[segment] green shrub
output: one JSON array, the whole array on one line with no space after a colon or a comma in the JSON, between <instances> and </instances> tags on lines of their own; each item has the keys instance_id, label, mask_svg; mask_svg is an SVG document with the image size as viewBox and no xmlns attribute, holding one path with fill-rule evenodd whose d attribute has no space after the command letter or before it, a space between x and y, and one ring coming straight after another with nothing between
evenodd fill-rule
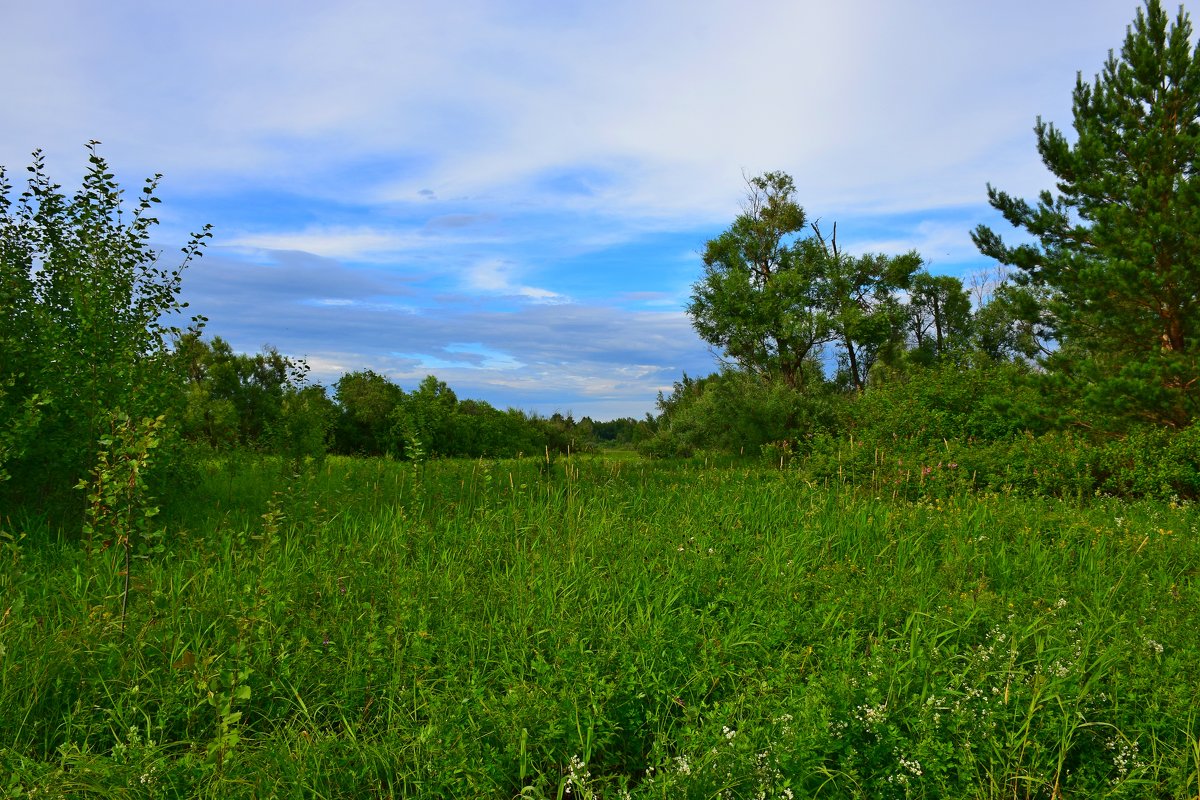
<instances>
[{"instance_id":1,"label":"green shrub","mask_svg":"<svg viewBox=\"0 0 1200 800\"><path fill-rule=\"evenodd\" d=\"M156 220L152 214L158 177L147 180L131 213L124 207L121 190L92 142L88 168L79 190L68 198L46 174L41 153L35 153L26 190L15 199L0 167L0 361L0 456L11 479L0 486L6 504L59 513L77 524L83 498L73 489L95 464L100 441L114 415L138 420L168 415L161 437L169 442L183 396L183 376L170 348L181 331L173 322L186 306L178 299L183 270L200 252L209 229L191 237L177 266L164 266L150 240Z\"/></svg>"},{"instance_id":2,"label":"green shrub","mask_svg":"<svg viewBox=\"0 0 1200 800\"><path fill-rule=\"evenodd\" d=\"M765 445L801 440L836 428L835 397L826 384L811 376L806 391L799 391L778 380L771 380L742 371L728 370L702 379L683 378L669 397L660 396L659 405L662 412L655 435L641 446L642 451L658 457L689 456L698 451L715 451L756 457Z\"/></svg>"},{"instance_id":3,"label":"green shrub","mask_svg":"<svg viewBox=\"0 0 1200 800\"><path fill-rule=\"evenodd\" d=\"M1096 456L1096 475L1098 488L1105 493L1121 496L1145 496L1163 498L1200 498L1200 426L1193 425L1181 431L1174 431L1159 427L1138 428L1099 447Z\"/></svg>"}]
</instances>

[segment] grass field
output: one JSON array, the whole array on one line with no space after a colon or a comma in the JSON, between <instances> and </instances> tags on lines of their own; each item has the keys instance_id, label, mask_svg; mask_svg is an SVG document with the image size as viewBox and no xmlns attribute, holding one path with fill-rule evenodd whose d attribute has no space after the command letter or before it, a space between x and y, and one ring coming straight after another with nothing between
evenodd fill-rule
<instances>
[{"instance_id":1,"label":"grass field","mask_svg":"<svg viewBox=\"0 0 1200 800\"><path fill-rule=\"evenodd\" d=\"M241 458L207 464L202 483L166 511L165 551L132 561L128 608L122 619L123 567L115 548L33 544L10 526L0 539L0 793L18 797L645 797L1194 798L1200 795L1200 521L1196 506L1092 498L1074 502L968 493L920 503L805 481L798 473L754 466L582 458L566 461L434 462L423 465L333 458L296 476L276 461Z\"/></svg>"}]
</instances>

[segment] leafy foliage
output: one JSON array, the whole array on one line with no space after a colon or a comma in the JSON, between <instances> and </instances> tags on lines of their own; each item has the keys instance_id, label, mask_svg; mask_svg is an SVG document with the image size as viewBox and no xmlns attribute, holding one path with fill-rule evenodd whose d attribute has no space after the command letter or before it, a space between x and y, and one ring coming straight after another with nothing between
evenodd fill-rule
<instances>
[{"instance_id":1,"label":"leafy foliage","mask_svg":"<svg viewBox=\"0 0 1200 800\"><path fill-rule=\"evenodd\" d=\"M230 344L218 336L208 343L193 333L181 339L175 354L188 375L186 402L183 417L183 433L190 440L215 449L251 448L288 456L293 462L323 458L329 448L338 414L337 408L322 386L307 383L308 366L303 359L293 359L268 346L256 355L235 353Z\"/></svg>"},{"instance_id":2,"label":"leafy foliage","mask_svg":"<svg viewBox=\"0 0 1200 800\"><path fill-rule=\"evenodd\" d=\"M336 425L335 446L339 453L385 454L391 452L400 453L399 444L393 437L394 413L404 397L403 390L386 377L370 370L365 370L345 374L336 382L335 395L340 411Z\"/></svg>"},{"instance_id":3,"label":"leafy foliage","mask_svg":"<svg viewBox=\"0 0 1200 800\"><path fill-rule=\"evenodd\" d=\"M799 244L797 237L807 226L804 211L794 200L795 188L791 177L781 172L772 172L750 179L746 205L729 230L707 243L704 255L705 277L695 285L688 309L699 336L744 368L760 374L777 374L791 387L803 382L803 364L830 335L829 324L817 301L821 263L814 261L812 248Z\"/></svg>"},{"instance_id":4,"label":"leafy foliage","mask_svg":"<svg viewBox=\"0 0 1200 800\"><path fill-rule=\"evenodd\" d=\"M790 388L804 388L806 360L817 357L824 343L838 342L850 385L861 391L872 363L881 355L895 350L903 339L904 312L894 292L906 288L922 261L914 251L897 257L878 254L851 256L839 250L835 227L827 240L817 223L810 224L796 200L793 178L783 172L770 172L748 180L749 190L743 211L728 230L708 243L704 254L705 276L695 284L688 310L699 336L742 368L768 378L777 376ZM800 236L809 227L810 236Z\"/></svg>"},{"instance_id":5,"label":"leafy foliage","mask_svg":"<svg viewBox=\"0 0 1200 800\"><path fill-rule=\"evenodd\" d=\"M814 223L814 237L806 241L805 249L813 252L810 258L823 265L820 286L821 305L829 321L830 329L839 347L840 374L848 386L860 392L865 389L870 370L877 360L895 361L904 341L904 325L907 319L906 311L897 296L898 291L908 288L922 262L916 251L893 257L877 254L851 256L840 251L836 238L836 224L828 244Z\"/></svg>"},{"instance_id":6,"label":"leafy foliage","mask_svg":"<svg viewBox=\"0 0 1200 800\"><path fill-rule=\"evenodd\" d=\"M171 352L171 343L183 330L175 321L186 306L178 298L184 269L199 254L210 229L192 235L178 264L165 267L151 244L158 175L146 181L130 213L125 207L121 190L93 141L89 146L89 165L79 190L68 198L46 174L42 155L36 152L25 191L13 199L11 185L0 168L0 419L5 420L1 439L11 479L3 489L16 502L73 507L70 490L89 472L110 418L153 419L179 406L183 381ZM161 434L170 439L173 416ZM203 318L195 317L189 325L198 326Z\"/></svg>"},{"instance_id":7,"label":"leafy foliage","mask_svg":"<svg viewBox=\"0 0 1200 800\"><path fill-rule=\"evenodd\" d=\"M661 412L655 434L640 445L642 451L653 456L689 456L699 451L718 451L756 456L766 444L813 435L816 431L836 429L833 397L827 386L822 390L816 387L824 385L818 365L809 363L805 383L810 390L802 394L778 380L774 381L743 371L729 370L695 380L685 375L668 396L660 393L658 403Z\"/></svg>"},{"instance_id":8,"label":"leafy foliage","mask_svg":"<svg viewBox=\"0 0 1200 800\"><path fill-rule=\"evenodd\" d=\"M132 567L134 552L143 558L163 552L162 538L163 530L155 524L159 509L149 493L145 478L152 464L152 452L160 445L159 434L164 425L164 416L136 421L122 415L114 415L110 421L110 431L100 438L97 462L89 479L81 480L76 488L86 491L88 505L83 528L84 540L89 553L98 543L105 549L112 547L123 556L121 602L121 625L124 626L133 572Z\"/></svg>"},{"instance_id":9,"label":"leafy foliage","mask_svg":"<svg viewBox=\"0 0 1200 800\"><path fill-rule=\"evenodd\" d=\"M946 439L989 441L1006 438L1028 430L1045 430L1040 414L1043 400L1037 388L1030 383L1030 369L1022 364L997 362L977 355L957 361L943 361L928 367L880 374L871 390L843 405L841 410L845 429L859 439L880 443L900 439L916 440L925 443L939 443Z\"/></svg>"},{"instance_id":10,"label":"leafy foliage","mask_svg":"<svg viewBox=\"0 0 1200 800\"><path fill-rule=\"evenodd\" d=\"M960 280L952 276L935 276L923 271L912 276L908 309L908 319L912 336L915 360L926 364L953 352L970 348L969 338L972 332L972 311L969 297ZM999 343L992 345L993 357L999 356L1004 345Z\"/></svg>"}]
</instances>

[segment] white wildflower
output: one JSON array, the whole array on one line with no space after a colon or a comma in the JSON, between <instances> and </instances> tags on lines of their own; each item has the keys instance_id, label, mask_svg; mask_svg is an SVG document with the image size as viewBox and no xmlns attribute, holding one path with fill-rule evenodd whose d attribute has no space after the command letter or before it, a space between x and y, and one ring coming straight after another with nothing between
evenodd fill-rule
<instances>
[{"instance_id":1,"label":"white wildflower","mask_svg":"<svg viewBox=\"0 0 1200 800\"><path fill-rule=\"evenodd\" d=\"M568 769L568 783L565 793L571 793L572 788L578 789L584 797L592 797L593 795L587 787L587 782L591 777L590 771L587 771L585 762L577 755L572 755L569 762Z\"/></svg>"}]
</instances>

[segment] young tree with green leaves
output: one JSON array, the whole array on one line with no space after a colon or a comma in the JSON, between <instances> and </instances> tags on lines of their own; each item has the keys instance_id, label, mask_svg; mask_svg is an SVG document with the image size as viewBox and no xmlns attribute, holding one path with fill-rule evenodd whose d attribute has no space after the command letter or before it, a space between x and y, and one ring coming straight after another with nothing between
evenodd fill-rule
<instances>
[{"instance_id":1,"label":"young tree with green leaves","mask_svg":"<svg viewBox=\"0 0 1200 800\"><path fill-rule=\"evenodd\" d=\"M1006 281L994 289L971 316L971 347L996 361L1018 361L1031 363L1037 359L1051 355L1050 343L1053 336L1045 302L1046 291L1044 287L1020 286Z\"/></svg>"},{"instance_id":2,"label":"young tree with green leaves","mask_svg":"<svg viewBox=\"0 0 1200 800\"><path fill-rule=\"evenodd\" d=\"M1054 125L1038 119L1035 129L1039 155L1056 180L1057 194L1044 190L1035 205L988 186L989 200L1008 222L1030 234L1037 243L1009 246L987 226L978 227L972 236L982 253L1018 269L1017 284L1045 293L1044 315L1059 346L1046 365L1079 389L1089 406L1127 420L1142 420L1177 428L1189 425L1200 411L1200 136L1200 50L1193 41L1191 22L1182 9L1172 23L1158 0L1148 0L1128 30L1119 55L1111 54L1092 84L1078 78L1073 96L1074 142Z\"/></svg>"},{"instance_id":3,"label":"young tree with green leaves","mask_svg":"<svg viewBox=\"0 0 1200 800\"><path fill-rule=\"evenodd\" d=\"M72 489L96 463L101 437L111 437L117 420L153 420L168 414L155 436L171 438L185 383L171 348L184 327L199 328L200 316L182 324L177 321L187 305L179 299L183 270L200 252L210 234L207 226L183 247L181 261L169 266L151 243L158 176L147 179L131 211L123 201L123 193L93 141L88 146L90 164L79 189L69 197L48 177L40 151L34 154L26 189L13 199L12 187L0 167L0 421L25 421L37 431L4 428L8 463L10 501L63 505Z\"/></svg>"},{"instance_id":4,"label":"young tree with green leaves","mask_svg":"<svg viewBox=\"0 0 1200 800\"><path fill-rule=\"evenodd\" d=\"M308 458L320 460L324 458L330 446L334 427L338 414L338 409L328 395L324 387L318 384L290 385L283 396L278 418L268 427L266 442L271 451L281 455L296 463L302 462Z\"/></svg>"},{"instance_id":5,"label":"young tree with green leaves","mask_svg":"<svg viewBox=\"0 0 1200 800\"><path fill-rule=\"evenodd\" d=\"M403 444L403 452L406 458L419 461L428 456L442 456L453 455L456 451L453 435L454 421L458 403L457 396L447 384L432 374L422 380L417 389L405 395L392 413L394 437Z\"/></svg>"}]
</instances>

